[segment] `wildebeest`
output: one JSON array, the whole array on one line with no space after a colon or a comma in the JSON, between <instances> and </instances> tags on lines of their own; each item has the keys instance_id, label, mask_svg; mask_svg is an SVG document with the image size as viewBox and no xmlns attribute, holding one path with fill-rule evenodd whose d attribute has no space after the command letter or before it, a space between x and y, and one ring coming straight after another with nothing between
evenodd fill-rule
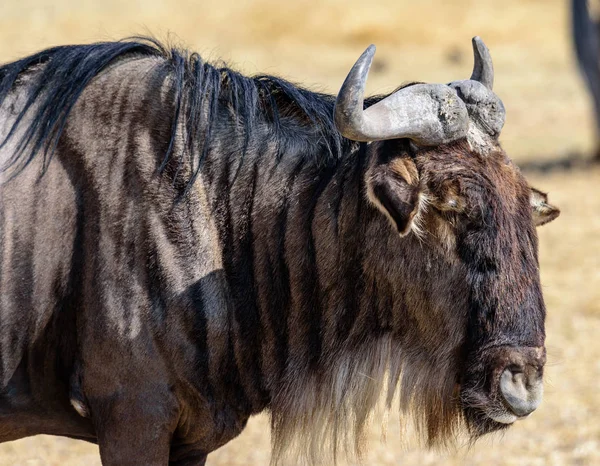
<instances>
[{"instance_id":1,"label":"wildebeest","mask_svg":"<svg viewBox=\"0 0 600 466\"><path fill-rule=\"evenodd\" d=\"M341 449L360 449L365 423L384 390L390 403L398 390L401 412L413 414L419 432L432 445L447 442L464 424L473 438L502 429L533 411L542 399L545 309L540 284L536 227L559 215L544 193L531 188L497 142L505 117L502 101L492 92L493 72L490 54L480 38L473 39L475 63L471 79L444 84L411 83L386 96L364 99L365 82L376 49L369 47L352 68L337 97L312 92L272 76L245 77L226 67L214 67L197 56L141 40L53 48L0 67L0 161L2 165L0 221L0 441L44 433L97 442L104 465L203 465L208 454L240 433L251 415L267 410L271 413L274 463L295 446L307 462L324 463Z\"/></svg>"},{"instance_id":2,"label":"wildebeest","mask_svg":"<svg viewBox=\"0 0 600 466\"><path fill-rule=\"evenodd\" d=\"M594 112L596 128L596 134L597 144L595 156L595 161L600 161L600 26L597 20L593 19L590 13L587 0L572 0L571 5L572 32L578 64L592 98L594 106Z\"/></svg>"}]
</instances>

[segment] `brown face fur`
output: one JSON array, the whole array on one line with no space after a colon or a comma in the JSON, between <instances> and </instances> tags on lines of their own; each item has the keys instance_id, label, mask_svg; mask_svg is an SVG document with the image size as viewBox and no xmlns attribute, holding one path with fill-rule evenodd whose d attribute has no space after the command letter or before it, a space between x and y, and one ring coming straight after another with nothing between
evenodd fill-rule
<instances>
[{"instance_id":1,"label":"brown face fur","mask_svg":"<svg viewBox=\"0 0 600 466\"><path fill-rule=\"evenodd\" d=\"M448 365L454 365L463 417L472 435L477 436L503 428L534 409L541 399L541 378L545 361L544 334L545 309L541 292L538 266L536 225L541 225L557 217L560 211L548 203L545 193L530 188L524 177L499 146L484 156L471 151L466 141L430 150L418 149L402 140L382 143L367 174L368 198L390 221L394 229L409 241L411 231L433 256L446 265L436 270L433 266L432 275L447 270L445 276L461 277L447 288L426 273L411 286L431 287L433 295L429 308L413 302L414 320L431 319L431 326L438 328L440 319L452 324L448 331L462 336L458 360L448 359ZM438 347L431 352L450 354L455 339L427 333L420 337ZM436 262L431 258L418 257L418 249L414 246L414 262ZM445 316L433 318L433 309L441 309ZM447 390L447 401L458 394ZM444 277L439 275L436 280L443 283ZM429 429L435 431L430 418ZM447 418L441 423L452 423Z\"/></svg>"}]
</instances>

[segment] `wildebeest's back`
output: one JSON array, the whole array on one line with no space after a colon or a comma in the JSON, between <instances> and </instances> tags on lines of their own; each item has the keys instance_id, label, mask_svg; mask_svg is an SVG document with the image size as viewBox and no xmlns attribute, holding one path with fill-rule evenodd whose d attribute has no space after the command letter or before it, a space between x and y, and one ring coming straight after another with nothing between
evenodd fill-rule
<instances>
[{"instance_id":1,"label":"wildebeest's back","mask_svg":"<svg viewBox=\"0 0 600 466\"><path fill-rule=\"evenodd\" d=\"M211 386L204 380L214 373L225 356L228 327L226 311L226 287L221 273L220 252L200 182L181 202L174 202L181 188L174 180L179 160L174 156L162 172L158 170L168 149L172 125L173 105L168 82L155 57L119 62L96 78L85 90L73 110L45 176L40 177L44 157L36 156L23 172L0 187L1 277L1 338L2 386L6 385L20 363L37 379L27 381L38 393L30 398L40 404L53 403L73 416L71 431L59 433L88 437L90 429L69 405L69 398L81 399L83 406L101 406L104 400L123 395L123 387L135 392L141 408L161 406L157 416L172 418L173 422L187 423L187 406L208 421L211 414L202 415L207 392L196 388ZM4 131L11 125L10 98L0 117ZM227 415L220 414L218 430L205 424L206 431L226 433ZM3 162L14 153L14 142L0 151ZM211 340L212 364L209 368L206 341ZM183 379L188 387L185 396L177 392ZM204 432L197 432L191 440L200 441ZM34 347L39 361L29 360ZM58 433L42 426L37 428L48 433Z\"/></svg>"}]
</instances>

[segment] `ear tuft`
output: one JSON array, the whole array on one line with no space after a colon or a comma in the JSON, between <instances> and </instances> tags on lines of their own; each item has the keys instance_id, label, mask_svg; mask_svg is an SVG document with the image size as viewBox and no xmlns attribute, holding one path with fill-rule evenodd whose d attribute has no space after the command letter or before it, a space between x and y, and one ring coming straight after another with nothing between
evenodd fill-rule
<instances>
[{"instance_id":1,"label":"ear tuft","mask_svg":"<svg viewBox=\"0 0 600 466\"><path fill-rule=\"evenodd\" d=\"M411 228L412 222L418 210L419 198L418 182L419 178L417 169L412 159L405 157L398 157L389 162L372 167L367 174L367 187L369 199L379 210L385 214L401 236L407 235Z\"/></svg>"},{"instance_id":2,"label":"ear tuft","mask_svg":"<svg viewBox=\"0 0 600 466\"><path fill-rule=\"evenodd\" d=\"M532 215L535 226L541 226L557 218L560 214L560 210L556 207L548 203L548 199L547 194L534 188L531 188L531 193L530 198L532 209Z\"/></svg>"}]
</instances>

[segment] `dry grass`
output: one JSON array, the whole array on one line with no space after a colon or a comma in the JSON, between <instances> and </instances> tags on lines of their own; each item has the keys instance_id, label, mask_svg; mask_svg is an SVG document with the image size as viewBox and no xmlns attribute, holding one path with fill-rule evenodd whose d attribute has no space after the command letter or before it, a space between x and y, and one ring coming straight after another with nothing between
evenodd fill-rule
<instances>
[{"instance_id":1,"label":"dry grass","mask_svg":"<svg viewBox=\"0 0 600 466\"><path fill-rule=\"evenodd\" d=\"M575 70L569 41L567 1L551 0L466 0L450 2L439 0L330 1L220 0L216 2L152 0L131 1L125 6L121 0L53 0L4 0L0 5L0 61L9 60L52 44L95 41L148 32L195 49L207 57L223 58L249 73L265 71L335 93L351 64L369 42L378 44L377 72L373 72L368 86L371 93L390 90L406 80L445 81L469 77L471 64L470 37L480 34L490 47L496 64L497 90L507 106L508 120L501 140L516 161L557 157L573 152L589 151L593 142L589 105ZM390 421L387 445L379 443L380 429L372 429L372 448L364 464L531 465L600 464L600 393L596 386L600 377L600 214L600 169L531 176L533 184L547 191L564 212L557 222L540 230L542 274L549 314L547 327L549 356L545 404L529 418L517 424L507 434L480 442L472 448L441 454L400 446L399 424ZM0 465L99 465L96 447L81 442L43 436L0 445ZM270 455L267 418L256 417L241 436L209 457L209 465L267 464Z\"/></svg>"}]
</instances>

